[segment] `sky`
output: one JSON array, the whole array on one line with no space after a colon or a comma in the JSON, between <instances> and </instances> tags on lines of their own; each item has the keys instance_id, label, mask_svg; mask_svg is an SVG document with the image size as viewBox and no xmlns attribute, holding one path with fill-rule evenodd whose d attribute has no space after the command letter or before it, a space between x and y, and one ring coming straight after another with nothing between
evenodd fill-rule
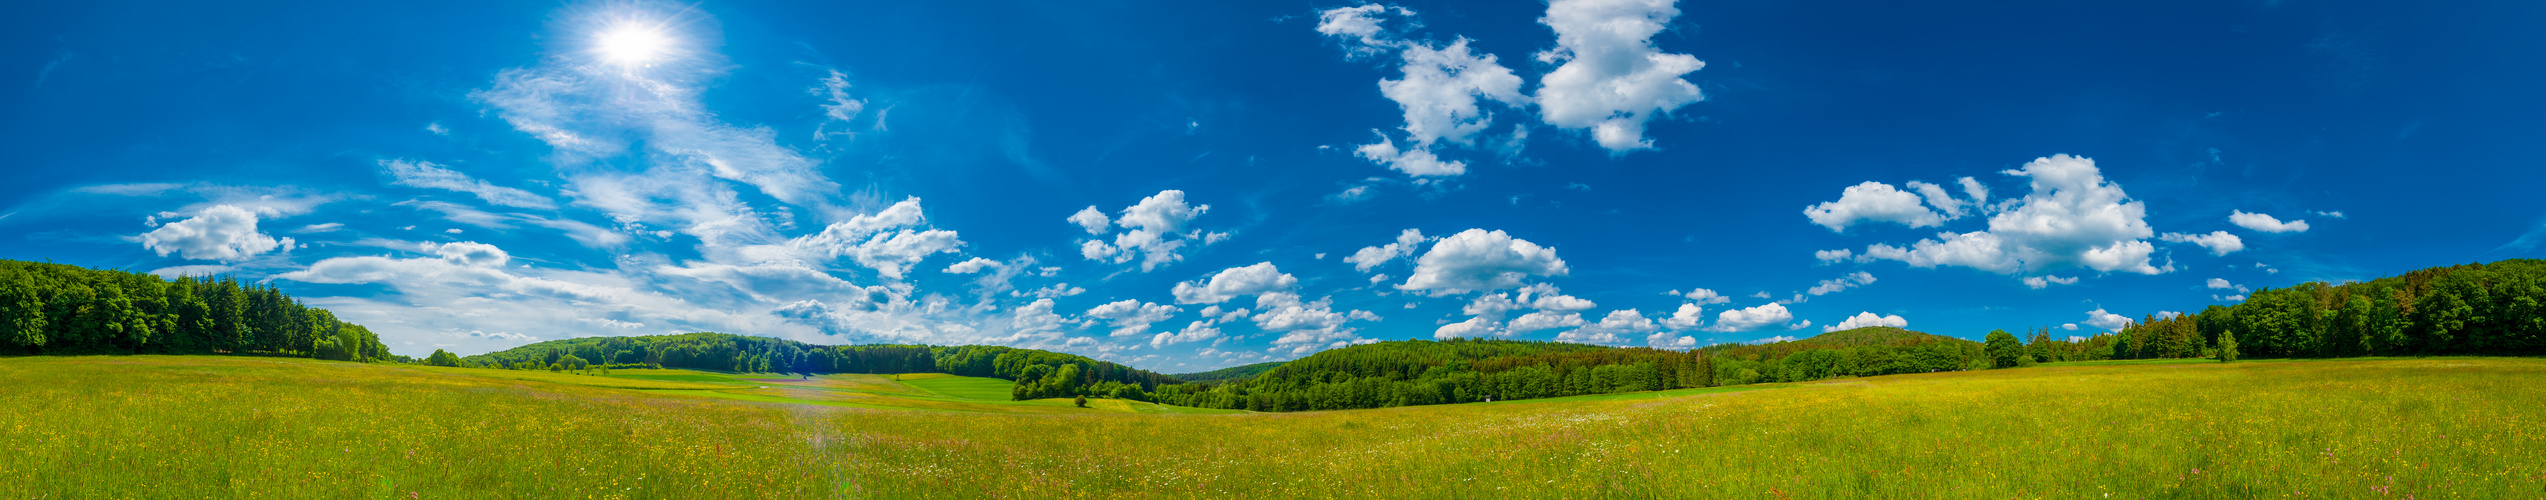
<instances>
[{"instance_id":1,"label":"sky","mask_svg":"<svg viewBox=\"0 0 2546 500\"><path fill-rule=\"evenodd\" d=\"M1995 328L2085 336L2299 282L2365 280L2426 267L2539 256L2546 234L2545 184L2546 48L2540 2L2131 1L1958 3L1614 0L1531 2L331 2L295 5L112 1L10 3L0 14L0 257L176 275L226 275L276 288L374 330L397 354L480 353L562 338L714 331L826 343L996 344L1072 352L1172 374L1292 358L1354 344L1407 339L1495 338L1668 348L1787 339L1876 324L1976 340Z\"/></svg>"}]
</instances>

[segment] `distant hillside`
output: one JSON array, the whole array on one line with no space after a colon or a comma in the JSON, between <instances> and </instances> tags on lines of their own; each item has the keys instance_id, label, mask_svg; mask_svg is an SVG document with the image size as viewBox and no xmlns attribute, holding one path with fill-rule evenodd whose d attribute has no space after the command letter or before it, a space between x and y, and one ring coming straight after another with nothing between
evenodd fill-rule
<instances>
[{"instance_id":1,"label":"distant hillside","mask_svg":"<svg viewBox=\"0 0 2546 500\"><path fill-rule=\"evenodd\" d=\"M751 373L942 373L1016 380L1015 398L1020 400L1085 395L1148 401L1148 391L1160 385L1184 382L1170 376L1071 354L997 346L861 345L825 346L771 338L702 332L676 335L579 338L540 342L498 352L458 358L455 365L503 369L579 369L585 366L651 366Z\"/></svg>"},{"instance_id":2,"label":"distant hillside","mask_svg":"<svg viewBox=\"0 0 2546 500\"><path fill-rule=\"evenodd\" d=\"M1269 362L1245 365L1198 373L1176 374L1171 376L1189 383L1214 383L1249 379L1287 363L1282 361Z\"/></svg>"},{"instance_id":3,"label":"distant hillside","mask_svg":"<svg viewBox=\"0 0 2546 500\"><path fill-rule=\"evenodd\" d=\"M97 270L61 264L0 260L0 354L257 354L358 361L399 360L367 328L338 320L330 311L307 306L275 289L224 277L180 277L172 281L148 274L113 270Z\"/></svg>"}]
</instances>

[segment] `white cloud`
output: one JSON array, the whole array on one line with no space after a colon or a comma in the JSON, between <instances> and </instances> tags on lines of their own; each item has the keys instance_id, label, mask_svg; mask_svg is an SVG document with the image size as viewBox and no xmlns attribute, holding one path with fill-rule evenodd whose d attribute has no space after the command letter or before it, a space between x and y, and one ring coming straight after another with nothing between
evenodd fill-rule
<instances>
[{"instance_id":1,"label":"white cloud","mask_svg":"<svg viewBox=\"0 0 2546 500\"><path fill-rule=\"evenodd\" d=\"M2293 220L2285 223L2270 215L2258 213L2247 213L2240 210L2234 210L2228 220L2233 224L2254 231L2271 233L2294 232L2306 232L2309 228L2309 224L2303 220Z\"/></svg>"},{"instance_id":2,"label":"white cloud","mask_svg":"<svg viewBox=\"0 0 2546 500\"><path fill-rule=\"evenodd\" d=\"M1226 269L1205 280L1177 283L1172 290L1178 304L1222 303L1241 296L1288 290L1299 282L1296 278L1280 271L1271 262L1262 262L1254 265Z\"/></svg>"},{"instance_id":3,"label":"white cloud","mask_svg":"<svg viewBox=\"0 0 2546 500\"><path fill-rule=\"evenodd\" d=\"M2060 325L2063 330L2075 331L2079 329L2078 325L2074 323L2068 323Z\"/></svg>"},{"instance_id":4,"label":"white cloud","mask_svg":"<svg viewBox=\"0 0 2546 500\"><path fill-rule=\"evenodd\" d=\"M1566 129L1589 129L1595 142L1615 154L1653 147L1643 135L1647 120L1705 98L1698 87L1680 78L1705 66L1693 56L1660 52L1650 38L1666 28L1668 22L1679 14L1672 0L1554 0L1540 20L1557 34L1557 46L1535 56L1540 62L1561 65L1542 77L1534 96L1544 122Z\"/></svg>"},{"instance_id":5,"label":"white cloud","mask_svg":"<svg viewBox=\"0 0 2546 500\"><path fill-rule=\"evenodd\" d=\"M2031 178L2032 194L2002 203L1989 223L1989 230L1964 233L1942 232L1934 239L1922 239L1907 249L1879 243L1868 247L1862 259L1899 260L1915 267L1962 266L2005 274L2079 266L2103 272L2166 273L2173 269L2153 267L2149 259L2155 248L2143 239L2154 233L2145 222L2144 204L2131 199L2119 186L2105 181L2091 159L2061 155L2038 159L2004 174Z\"/></svg>"},{"instance_id":6,"label":"white cloud","mask_svg":"<svg viewBox=\"0 0 2546 500\"><path fill-rule=\"evenodd\" d=\"M1088 206L1068 217L1067 221L1079 225L1091 235L1101 235L1107 232L1112 221L1105 213L1094 206Z\"/></svg>"},{"instance_id":7,"label":"white cloud","mask_svg":"<svg viewBox=\"0 0 2546 500\"><path fill-rule=\"evenodd\" d=\"M1912 191L1916 192L1946 220L1957 220L1967 215L1966 207L1973 211L1980 210L1986 198L1987 188L1971 177L1963 177L1958 180L1972 200L1956 200L1943 186L1916 181L1911 181L1905 184Z\"/></svg>"},{"instance_id":8,"label":"white cloud","mask_svg":"<svg viewBox=\"0 0 2546 500\"><path fill-rule=\"evenodd\" d=\"M1386 133L1380 133L1380 141L1357 148L1356 155L1413 176L1448 176L1464 174L1464 162L1442 160L1433 153L1440 141L1473 146L1475 136L1491 125L1492 117L1480 104L1480 98L1514 106L1525 105L1530 99L1519 91L1523 80L1498 62L1496 55L1471 52L1468 39L1459 36L1445 45L1405 39L1388 32L1381 26L1389 14L1409 18L1415 13L1408 9L1367 5L1322 10L1317 31L1343 42L1351 59L1394 53L1399 56L1399 79L1382 79L1378 84L1382 94L1400 106L1408 145L1401 149Z\"/></svg>"},{"instance_id":9,"label":"white cloud","mask_svg":"<svg viewBox=\"0 0 2546 500\"><path fill-rule=\"evenodd\" d=\"M233 205L214 205L198 212L188 219L165 224L138 237L145 247L163 257L174 252L185 259L233 262L278 249L288 251L296 244L291 237L278 239L258 231L259 213ZM263 213L268 216L280 215L276 211L268 210Z\"/></svg>"},{"instance_id":10,"label":"white cloud","mask_svg":"<svg viewBox=\"0 0 2546 500\"><path fill-rule=\"evenodd\" d=\"M1515 106L1527 101L1520 92L1521 79L1499 63L1493 54L1471 54L1466 38L1457 38L1445 47L1436 48L1427 43L1406 43L1400 53L1404 62L1401 79L1379 81L1380 93L1399 104L1406 123L1402 127L1414 148L1427 149L1441 139L1468 145L1474 136L1490 125L1490 118L1478 105L1479 96Z\"/></svg>"},{"instance_id":11,"label":"white cloud","mask_svg":"<svg viewBox=\"0 0 2546 500\"><path fill-rule=\"evenodd\" d=\"M1433 338L1437 340L1446 340L1465 337L1479 337L1491 335L1498 336L1507 336L1500 328L1500 321L1479 316L1465 321L1447 324L1437 328Z\"/></svg>"},{"instance_id":12,"label":"white cloud","mask_svg":"<svg viewBox=\"0 0 2546 500\"><path fill-rule=\"evenodd\" d=\"M1113 220L1114 224L1128 230L1116 236L1111 245L1098 240L1082 241L1081 255L1090 260L1110 260L1118 265L1139 258L1143 272L1154 270L1157 266L1183 260L1177 252L1189 239L1201 236L1184 234L1186 226L1195 218L1209 210L1209 205L1188 205L1183 191L1164 190L1120 211L1120 217ZM1088 229L1091 234L1102 234L1104 216L1090 207L1072 216L1070 221Z\"/></svg>"},{"instance_id":13,"label":"white cloud","mask_svg":"<svg viewBox=\"0 0 2546 500\"><path fill-rule=\"evenodd\" d=\"M485 201L496 205L535 209L555 209L554 200L520 189L498 186L430 162L399 159L384 159L377 161L384 172L392 176L395 184L422 188L447 190L472 194Z\"/></svg>"},{"instance_id":14,"label":"white cloud","mask_svg":"<svg viewBox=\"0 0 2546 500\"><path fill-rule=\"evenodd\" d=\"M1870 327L1881 327L1906 328L1908 323L1903 317L1896 315L1880 316L1870 312L1861 312L1860 314L1843 320L1840 324L1824 326L1822 332L1827 333Z\"/></svg>"},{"instance_id":15,"label":"white cloud","mask_svg":"<svg viewBox=\"0 0 2546 500\"><path fill-rule=\"evenodd\" d=\"M1204 321L1194 321L1179 332L1161 332L1152 337L1150 345L1154 347L1210 340L1221 337L1221 331Z\"/></svg>"},{"instance_id":16,"label":"white cloud","mask_svg":"<svg viewBox=\"0 0 2546 500\"><path fill-rule=\"evenodd\" d=\"M1562 342L1576 342L1598 344L1622 344L1634 334L1653 333L1659 330L1654 321L1643 316L1640 311L1632 309L1624 309L1610 312L1599 322L1560 334L1556 340Z\"/></svg>"},{"instance_id":17,"label":"white cloud","mask_svg":"<svg viewBox=\"0 0 2546 500\"><path fill-rule=\"evenodd\" d=\"M1402 150L1382 132L1379 142L1359 146L1355 150L1355 155L1415 177L1454 176L1465 174L1465 162L1443 160L1428 148L1419 147Z\"/></svg>"},{"instance_id":18,"label":"white cloud","mask_svg":"<svg viewBox=\"0 0 2546 500\"><path fill-rule=\"evenodd\" d=\"M1939 226L1946 219L1924 205L1918 195L1899 190L1889 184L1868 181L1844 189L1841 197L1838 201L1825 202L1806 207L1803 213L1814 223L1838 232L1859 221L1874 221L1899 223L1913 228Z\"/></svg>"},{"instance_id":19,"label":"white cloud","mask_svg":"<svg viewBox=\"0 0 2546 500\"><path fill-rule=\"evenodd\" d=\"M2127 327L2136 322L2129 318L2108 312L2101 308L2086 313L2090 318L2082 323L2086 325L2104 329L2110 331L2118 331Z\"/></svg>"},{"instance_id":20,"label":"white cloud","mask_svg":"<svg viewBox=\"0 0 2546 500\"><path fill-rule=\"evenodd\" d=\"M1700 305L1691 303L1684 303L1668 318L1661 320L1661 326L1673 331L1691 331L1696 330L1704 323L1703 309Z\"/></svg>"},{"instance_id":21,"label":"white cloud","mask_svg":"<svg viewBox=\"0 0 2546 500\"><path fill-rule=\"evenodd\" d=\"M1314 302L1301 302L1296 294L1285 292L1267 292L1257 296L1256 313L1250 318L1259 328L1270 332L1309 329L1334 329L1350 320L1345 314L1334 312L1331 308L1331 298L1322 298Z\"/></svg>"},{"instance_id":22,"label":"white cloud","mask_svg":"<svg viewBox=\"0 0 2546 500\"><path fill-rule=\"evenodd\" d=\"M986 268L998 266L998 262L983 258L976 257L948 266L942 272L953 274L974 274Z\"/></svg>"},{"instance_id":23,"label":"white cloud","mask_svg":"<svg viewBox=\"0 0 2546 500\"><path fill-rule=\"evenodd\" d=\"M1167 319L1177 313L1182 312L1181 308L1162 304L1144 303L1135 299L1126 299L1100 305L1085 312L1083 316L1090 318L1110 320L1110 324L1116 327L1111 336L1120 337L1144 333L1151 324Z\"/></svg>"},{"instance_id":24,"label":"white cloud","mask_svg":"<svg viewBox=\"0 0 2546 500\"><path fill-rule=\"evenodd\" d=\"M1666 292L1666 294L1681 297L1695 302L1700 305L1709 305L1729 302L1731 299L1711 289L1694 288L1684 293L1676 290Z\"/></svg>"},{"instance_id":25,"label":"white cloud","mask_svg":"<svg viewBox=\"0 0 2546 500\"><path fill-rule=\"evenodd\" d=\"M1557 256L1555 250L1512 237L1500 230L1469 229L1439 241L1417 261L1417 266L1407 281L1395 288L1412 291L1428 291L1438 294L1501 289L1520 286L1525 278L1532 276L1563 276L1569 272L1564 261Z\"/></svg>"},{"instance_id":26,"label":"white cloud","mask_svg":"<svg viewBox=\"0 0 2546 500\"><path fill-rule=\"evenodd\" d=\"M821 81L822 86L811 90L814 95L825 97L827 102L820 106L828 120L818 127L814 135L816 140L824 140L833 135L855 135L849 132L828 132L832 122L849 122L862 112L866 104L865 100L851 98L847 90L851 87L846 74L834 69Z\"/></svg>"},{"instance_id":27,"label":"white cloud","mask_svg":"<svg viewBox=\"0 0 2546 500\"><path fill-rule=\"evenodd\" d=\"M2053 284L2067 285L2076 283L2079 278L2073 277L2063 277L2047 275L2022 278L2022 282L2032 289L2044 289Z\"/></svg>"},{"instance_id":28,"label":"white cloud","mask_svg":"<svg viewBox=\"0 0 2546 500\"><path fill-rule=\"evenodd\" d=\"M2233 289L2240 294L2229 300L2243 300L2242 294L2249 292L2248 288L2242 285L2237 285L2232 283L2227 280L2219 278L2209 278L2206 283L2206 287L2210 289Z\"/></svg>"},{"instance_id":29,"label":"white cloud","mask_svg":"<svg viewBox=\"0 0 2546 500\"><path fill-rule=\"evenodd\" d=\"M1765 327L1781 325L1794 319L1792 315L1782 304L1770 303L1759 306L1724 311L1719 314L1715 326L1709 330L1720 332L1737 332L1754 330Z\"/></svg>"},{"instance_id":30,"label":"white cloud","mask_svg":"<svg viewBox=\"0 0 2546 500\"><path fill-rule=\"evenodd\" d=\"M1067 297L1086 293L1086 288L1073 286L1066 283L1061 283L1045 287L1016 293L1017 296L1031 296L1041 298Z\"/></svg>"},{"instance_id":31,"label":"white cloud","mask_svg":"<svg viewBox=\"0 0 2546 500\"><path fill-rule=\"evenodd\" d=\"M2163 241L2181 243L2193 243L2209 250L2216 256L2222 256L2245 249L2240 237L2225 231L2215 231L2206 235L2200 235L2181 233L2165 233L2159 237Z\"/></svg>"},{"instance_id":32,"label":"white cloud","mask_svg":"<svg viewBox=\"0 0 2546 500\"><path fill-rule=\"evenodd\" d=\"M1660 331L1647 336L1647 346L1658 349L1688 349L1697 347L1697 340L1692 336L1677 335L1671 331Z\"/></svg>"},{"instance_id":33,"label":"white cloud","mask_svg":"<svg viewBox=\"0 0 2546 500\"><path fill-rule=\"evenodd\" d=\"M2339 211L2314 211L2313 213L2317 215L2329 217L2337 219L2342 219L2347 218L2343 212Z\"/></svg>"},{"instance_id":34,"label":"white cloud","mask_svg":"<svg viewBox=\"0 0 2546 500\"><path fill-rule=\"evenodd\" d=\"M1430 241L1417 229L1406 229L1401 232L1394 242L1379 246L1361 248L1353 254L1344 258L1344 262L1354 264L1357 271L1366 272L1395 259L1413 255L1423 242Z\"/></svg>"},{"instance_id":35,"label":"white cloud","mask_svg":"<svg viewBox=\"0 0 2546 500\"><path fill-rule=\"evenodd\" d=\"M875 214L856 216L847 221L829 225L821 233L800 237L790 242L793 247L833 257L846 256L887 278L900 279L909 268L928 256L937 253L951 253L964 244L953 230L912 230L925 222L919 199L913 196Z\"/></svg>"},{"instance_id":36,"label":"white cloud","mask_svg":"<svg viewBox=\"0 0 2546 500\"><path fill-rule=\"evenodd\" d=\"M1526 314L1512 320L1507 326L1508 332L1521 333L1549 329L1582 326L1585 322L1578 312L1567 312L1561 313L1545 311L1539 311Z\"/></svg>"},{"instance_id":37,"label":"white cloud","mask_svg":"<svg viewBox=\"0 0 2546 500\"><path fill-rule=\"evenodd\" d=\"M1815 251L1815 258L1823 264L1833 264L1846 261L1855 258L1854 252L1849 249L1837 249L1833 250L1819 250Z\"/></svg>"},{"instance_id":38,"label":"white cloud","mask_svg":"<svg viewBox=\"0 0 2546 500\"><path fill-rule=\"evenodd\" d=\"M1831 280L1822 280L1815 286L1807 290L1810 295L1819 296L1869 284L1875 282L1876 278L1869 273L1860 271Z\"/></svg>"}]
</instances>

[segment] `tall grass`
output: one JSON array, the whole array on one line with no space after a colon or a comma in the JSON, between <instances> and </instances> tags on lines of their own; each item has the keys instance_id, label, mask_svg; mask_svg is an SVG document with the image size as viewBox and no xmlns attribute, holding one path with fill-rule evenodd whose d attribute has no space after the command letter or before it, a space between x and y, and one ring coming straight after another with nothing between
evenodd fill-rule
<instances>
[{"instance_id":1,"label":"tall grass","mask_svg":"<svg viewBox=\"0 0 2546 500\"><path fill-rule=\"evenodd\" d=\"M1277 414L1193 415L1107 411L1002 414L864 409L655 395L631 390L308 360L138 356L0 359L0 478L0 497L287 498L920 498L1655 497L1972 498L1991 497L2244 498L2262 496L2351 497L2540 497L2546 490L2546 361L2490 358L2057 367L1839 380L1741 392Z\"/></svg>"}]
</instances>

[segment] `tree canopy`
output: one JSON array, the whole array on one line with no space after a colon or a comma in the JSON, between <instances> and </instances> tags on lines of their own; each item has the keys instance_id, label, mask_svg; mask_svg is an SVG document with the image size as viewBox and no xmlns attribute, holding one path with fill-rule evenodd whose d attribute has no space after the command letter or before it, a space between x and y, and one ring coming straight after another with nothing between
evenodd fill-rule
<instances>
[{"instance_id":1,"label":"tree canopy","mask_svg":"<svg viewBox=\"0 0 2546 500\"><path fill-rule=\"evenodd\" d=\"M331 311L307 306L274 288L239 282L233 278L184 276L171 280L148 274L113 270L96 270L61 264L0 260L0 353L39 354L246 354L291 356L354 361L397 360L368 328L338 320Z\"/></svg>"}]
</instances>

